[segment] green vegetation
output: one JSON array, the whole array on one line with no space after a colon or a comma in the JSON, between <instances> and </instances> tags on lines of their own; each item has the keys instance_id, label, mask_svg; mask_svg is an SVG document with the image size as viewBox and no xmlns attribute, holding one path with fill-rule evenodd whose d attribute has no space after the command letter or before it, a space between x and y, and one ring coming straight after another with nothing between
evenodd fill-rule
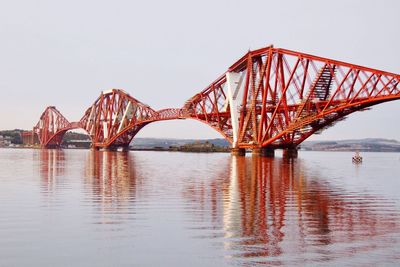
<instances>
[{"instance_id":1,"label":"green vegetation","mask_svg":"<svg viewBox=\"0 0 400 267\"><path fill-rule=\"evenodd\" d=\"M0 131L0 136L3 136L3 138L7 139L13 144L19 144L17 145L23 144L21 136L21 133L29 131L20 129L15 129L13 130L4 130ZM82 140L83 141L90 140L89 136L88 135L74 132L68 132L64 135L63 140L63 142L67 143L70 141Z\"/></svg>"},{"instance_id":2,"label":"green vegetation","mask_svg":"<svg viewBox=\"0 0 400 267\"><path fill-rule=\"evenodd\" d=\"M231 146L227 140L219 138L217 139L203 139L199 140L191 139L184 139L162 138L142 138L138 137L133 139L130 146L134 149L154 149L156 148L160 150L169 150L172 148L182 147L185 145L191 145L197 143L205 143L207 142L213 144L218 147L223 147L228 148Z\"/></svg>"},{"instance_id":3,"label":"green vegetation","mask_svg":"<svg viewBox=\"0 0 400 267\"><path fill-rule=\"evenodd\" d=\"M4 137L4 138L9 137L12 144L22 144L21 132L24 132L24 130L16 129L14 130L6 130L0 131L0 135Z\"/></svg>"},{"instance_id":4,"label":"green vegetation","mask_svg":"<svg viewBox=\"0 0 400 267\"><path fill-rule=\"evenodd\" d=\"M326 141L307 141L302 144L301 147L303 150L326 151L358 151L381 152L400 152L400 142L395 140L378 138L368 138L364 139L350 140Z\"/></svg>"},{"instance_id":5,"label":"green vegetation","mask_svg":"<svg viewBox=\"0 0 400 267\"><path fill-rule=\"evenodd\" d=\"M224 147L218 146L213 144L208 141L204 141L206 142L196 142L176 147L172 146L168 149L172 151L191 152L228 152L230 151L229 147Z\"/></svg>"},{"instance_id":6,"label":"green vegetation","mask_svg":"<svg viewBox=\"0 0 400 267\"><path fill-rule=\"evenodd\" d=\"M230 147L225 145L225 142L217 142L223 144L224 146L220 146L215 144L216 139L203 140L194 142L186 143L179 145L175 143L168 146L165 145L171 140L163 139L153 139L148 143L146 143L147 139L143 138L138 138L141 143L141 146L132 146L130 150L137 150L142 151L140 150L151 151L168 151L191 152L200 152L204 153L217 152L230 152ZM186 142L189 140L175 140L175 142ZM158 145L153 145L155 144L154 140L159 140Z\"/></svg>"},{"instance_id":7,"label":"green vegetation","mask_svg":"<svg viewBox=\"0 0 400 267\"><path fill-rule=\"evenodd\" d=\"M68 142L72 140L76 141L77 140L90 140L89 136L86 134L79 133L73 132L67 132L64 136L63 138L63 142Z\"/></svg>"}]
</instances>

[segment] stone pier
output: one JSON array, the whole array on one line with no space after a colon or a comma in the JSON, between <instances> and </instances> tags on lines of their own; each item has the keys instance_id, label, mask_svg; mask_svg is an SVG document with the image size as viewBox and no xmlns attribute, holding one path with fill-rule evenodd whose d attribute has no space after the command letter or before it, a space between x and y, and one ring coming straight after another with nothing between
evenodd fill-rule
<instances>
[{"instance_id":1,"label":"stone pier","mask_svg":"<svg viewBox=\"0 0 400 267\"><path fill-rule=\"evenodd\" d=\"M297 158L298 156L298 149L296 148L285 148L287 149L283 149L283 152L282 157L285 158Z\"/></svg>"},{"instance_id":2,"label":"stone pier","mask_svg":"<svg viewBox=\"0 0 400 267\"><path fill-rule=\"evenodd\" d=\"M122 152L126 152L130 150L129 146L111 146L109 147L101 148L98 150L103 151L113 151Z\"/></svg>"},{"instance_id":3,"label":"stone pier","mask_svg":"<svg viewBox=\"0 0 400 267\"><path fill-rule=\"evenodd\" d=\"M243 148L232 148L231 150L231 154L234 156L245 156L246 152L247 151Z\"/></svg>"},{"instance_id":4,"label":"stone pier","mask_svg":"<svg viewBox=\"0 0 400 267\"><path fill-rule=\"evenodd\" d=\"M273 157L275 156L274 149L268 148L253 148L252 151L252 155L256 156L267 157Z\"/></svg>"}]
</instances>

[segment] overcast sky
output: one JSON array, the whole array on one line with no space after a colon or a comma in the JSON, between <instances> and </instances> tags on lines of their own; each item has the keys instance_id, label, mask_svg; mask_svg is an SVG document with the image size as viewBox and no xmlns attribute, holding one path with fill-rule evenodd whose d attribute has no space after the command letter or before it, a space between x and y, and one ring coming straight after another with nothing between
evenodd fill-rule
<instances>
[{"instance_id":1,"label":"overcast sky","mask_svg":"<svg viewBox=\"0 0 400 267\"><path fill-rule=\"evenodd\" d=\"M71 121L78 121L103 89L122 88L134 97L156 109L181 106L189 98L206 87L249 49L255 49L269 45L300 51L393 72L400 73L399 33L400 19L400 1L348 1L257 1L241 0L220 1L214 0L190 1L99 1L55 1L10 1L0 0L0 129L33 128L46 105L54 105ZM400 100L375 106L369 111L352 114L347 120L338 124L312 139L317 140L377 137L400 139ZM145 137L207 138L219 137L218 133L200 122L187 120L152 123L143 129L139 136Z\"/></svg>"}]
</instances>

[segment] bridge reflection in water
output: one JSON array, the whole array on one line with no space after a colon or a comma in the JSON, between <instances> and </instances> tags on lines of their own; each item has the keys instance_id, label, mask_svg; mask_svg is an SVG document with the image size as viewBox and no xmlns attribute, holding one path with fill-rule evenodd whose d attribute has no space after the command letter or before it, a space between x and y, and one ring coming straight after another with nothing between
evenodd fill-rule
<instances>
[{"instance_id":1,"label":"bridge reflection in water","mask_svg":"<svg viewBox=\"0 0 400 267\"><path fill-rule=\"evenodd\" d=\"M116 200L117 202L126 201L135 197L136 181L134 162L134 158L129 156L129 152L122 152L118 153L107 151L95 151L91 150L87 157L85 171L86 183L91 186L94 194L99 196L103 196L104 201L111 200Z\"/></svg>"},{"instance_id":2,"label":"bridge reflection in water","mask_svg":"<svg viewBox=\"0 0 400 267\"><path fill-rule=\"evenodd\" d=\"M93 194L98 195L102 195L106 198L110 198L127 199L132 198L132 191L135 187L136 180L134 164L134 157L131 157L128 152L123 152L99 151L91 150L87 152L86 159L83 170L84 184L89 185L93 190ZM47 185L49 190L55 186L59 177L66 175L66 171L71 168L67 166L72 155L66 156L66 151L59 149L41 149L39 153L39 170L42 180L43 186Z\"/></svg>"},{"instance_id":3,"label":"bridge reflection in water","mask_svg":"<svg viewBox=\"0 0 400 267\"><path fill-rule=\"evenodd\" d=\"M141 230L130 225L148 210L158 204L168 209L168 201L161 203L166 196L181 204L171 207L171 212L178 212L177 220L184 217L182 224L190 233L192 240L214 240L213 244L223 250L226 260L243 260L255 263L292 264L307 263L307 258L311 255L319 257L321 261L350 257L354 254L367 252L390 242L390 234L400 234L398 207L386 199L362 192L354 192L329 183L326 179L315 172L306 160L289 158L241 157L221 156L209 155L216 158L213 170L200 170L198 174L189 170L182 175L178 172L171 173L164 170L165 166L155 168L156 160L151 160L149 154L126 152L94 151L85 151L86 160L79 169L83 177L81 182L100 213L94 223L101 224L124 224L134 231ZM73 156L65 156L63 150L40 150L40 174L44 185L49 189L54 189L59 177L63 176L67 173ZM199 157L195 154L167 153L160 152L152 154L162 157ZM168 184L159 184L167 180L178 182ZM183 162L171 167L182 166ZM156 171L166 174L155 174ZM161 218L152 218L157 221Z\"/></svg>"},{"instance_id":4,"label":"bridge reflection in water","mask_svg":"<svg viewBox=\"0 0 400 267\"><path fill-rule=\"evenodd\" d=\"M309 174L307 164L300 159L270 158L254 157L232 157L230 165L207 184L202 181L188 186L184 194L197 212L204 212L197 218L206 218L213 224L212 228L199 226L198 229L208 230L221 228L222 234L205 234L199 238L216 238L223 237L223 244L229 258L251 258L255 263L284 264L300 264L307 261L306 253L322 254L320 261L326 261L343 257L350 257L354 254L367 252L379 246L379 242L373 243L380 238L385 238L392 242L389 234L399 234L400 228L398 223L399 215L392 202L379 197L358 192L349 192L329 184L324 178Z\"/></svg>"},{"instance_id":5,"label":"bridge reflection in water","mask_svg":"<svg viewBox=\"0 0 400 267\"><path fill-rule=\"evenodd\" d=\"M65 164L65 154L63 150L57 149L41 149L38 154L39 160L39 172L41 177L42 183L42 192L52 192L57 185L57 181L58 177L66 175L65 174L66 169Z\"/></svg>"},{"instance_id":6,"label":"bridge reflection in water","mask_svg":"<svg viewBox=\"0 0 400 267\"><path fill-rule=\"evenodd\" d=\"M131 157L128 152L118 152L89 150L84 152L87 158L81 156L80 151L73 151L79 153L76 158L70 152L59 149L42 149L39 154L40 156L40 173L42 181L42 192L46 194L52 193L57 189L57 185L61 183L70 183L74 181L61 181L62 178L75 176L77 178L83 177L81 185L83 186L86 199L94 202L91 206L99 208L96 217L95 223L104 224L120 224L133 218L132 205L137 196L143 194L143 190L137 192L137 183L141 183L136 177L134 163L135 165L134 157ZM79 164L71 167L71 163L76 161L78 157ZM79 161L82 157L83 162ZM76 188L77 192L81 189ZM71 172L68 176L67 172Z\"/></svg>"}]
</instances>

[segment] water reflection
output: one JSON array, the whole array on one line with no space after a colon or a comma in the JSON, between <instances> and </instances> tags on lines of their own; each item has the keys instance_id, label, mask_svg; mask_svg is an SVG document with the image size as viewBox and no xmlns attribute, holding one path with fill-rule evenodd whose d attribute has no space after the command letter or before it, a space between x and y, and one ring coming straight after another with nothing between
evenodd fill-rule
<instances>
[{"instance_id":1,"label":"water reflection","mask_svg":"<svg viewBox=\"0 0 400 267\"><path fill-rule=\"evenodd\" d=\"M74 200L74 208L89 218L82 223L86 231L94 229L94 237L100 232L113 235L115 247L122 241L135 243L138 235L142 235L142 243L161 244L164 240L156 236L181 236L182 244L174 243L180 249L195 239L206 243L209 250L216 246L223 251L221 256L230 264L247 265L260 264L289 265L301 265L340 259L372 251L377 251L386 245L400 242L391 236L400 234L398 207L385 198L336 184L306 160L252 157L239 157L174 153L139 153L96 151L65 152L61 150L40 150L39 155L39 173L41 177L42 193L46 195L60 185L60 190L44 201L57 200L57 211L64 211L62 204ZM170 233L161 227L170 224L174 232ZM205 251L211 255L214 251Z\"/></svg>"},{"instance_id":2,"label":"water reflection","mask_svg":"<svg viewBox=\"0 0 400 267\"><path fill-rule=\"evenodd\" d=\"M332 186L316 173L309 174L306 164L300 159L289 159L252 157L232 157L229 171L223 170L219 172L217 177L210 180L208 185L203 183L194 184L193 181L185 190L185 197L189 199L194 211L205 211L211 208L212 218L221 217L223 221L212 219L214 229L218 229L218 223L222 224L225 249L230 257L251 258L261 262L265 259L278 258L273 264L280 264L281 255L298 255L328 249L323 253L323 261L335 256L329 252L333 245L341 244L345 246L341 250L336 249L337 257L370 250L371 242L361 243L370 240L399 231L398 218L398 212L390 202L378 197L358 192L348 192L344 189ZM223 173L230 173L229 178ZM211 236L200 236L205 239ZM194 190L197 186L202 189ZM354 248L350 244L357 244Z\"/></svg>"},{"instance_id":3,"label":"water reflection","mask_svg":"<svg viewBox=\"0 0 400 267\"><path fill-rule=\"evenodd\" d=\"M85 184L91 192L91 199L96 203L96 207L100 209L99 214L100 214L98 223L115 224L120 224L130 219L133 214L132 211L135 203L137 191L137 180L133 156L127 152L97 151L89 151L84 170Z\"/></svg>"},{"instance_id":4,"label":"water reflection","mask_svg":"<svg viewBox=\"0 0 400 267\"><path fill-rule=\"evenodd\" d=\"M86 162L85 171L86 184L91 186L94 195L100 196L105 200L125 201L134 197L136 178L133 157L127 152L95 151L89 151Z\"/></svg>"},{"instance_id":5,"label":"water reflection","mask_svg":"<svg viewBox=\"0 0 400 267\"><path fill-rule=\"evenodd\" d=\"M39 157L39 171L42 183L42 188L45 192L49 192L54 190L57 184L57 180L59 176L65 175L65 154L63 150L57 149L43 149L38 152L37 156Z\"/></svg>"},{"instance_id":6,"label":"water reflection","mask_svg":"<svg viewBox=\"0 0 400 267\"><path fill-rule=\"evenodd\" d=\"M64 150L50 149L44 149L39 151L39 172L42 183L42 192L45 194L54 191L59 184L67 185L72 183L72 181L65 181L66 174L67 169L74 174L86 192L83 194L84 202L91 201L93 204L89 206L100 209L96 214L100 214L94 223L120 223L127 218L121 218L121 214L129 214L132 208L131 204L135 200L137 191L137 180L134 165L134 158L127 152L93 151L86 151L86 160L82 162L76 159L70 154L66 158ZM79 187L72 189L73 193L82 196ZM58 194L59 198L62 195Z\"/></svg>"}]
</instances>

